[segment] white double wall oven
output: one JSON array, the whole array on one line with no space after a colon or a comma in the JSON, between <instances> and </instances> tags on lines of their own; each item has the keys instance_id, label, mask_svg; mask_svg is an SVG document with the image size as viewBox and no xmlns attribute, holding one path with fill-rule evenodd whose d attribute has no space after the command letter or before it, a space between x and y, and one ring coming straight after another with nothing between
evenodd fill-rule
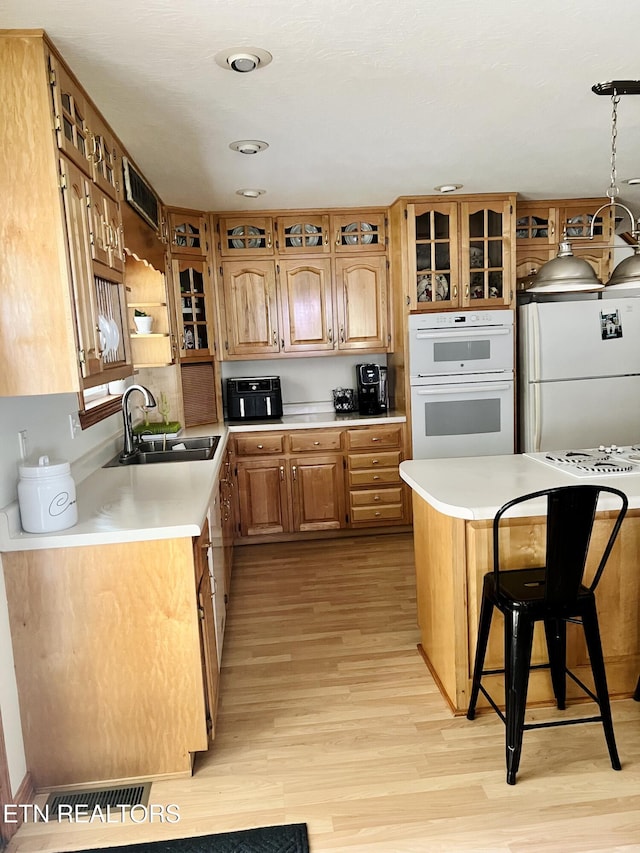
<instances>
[{"instance_id":1,"label":"white double wall oven","mask_svg":"<svg viewBox=\"0 0 640 853\"><path fill-rule=\"evenodd\" d=\"M514 311L506 309L472 312L440 312L409 315L409 358L413 455L415 459L505 454L514 453Z\"/></svg>"}]
</instances>

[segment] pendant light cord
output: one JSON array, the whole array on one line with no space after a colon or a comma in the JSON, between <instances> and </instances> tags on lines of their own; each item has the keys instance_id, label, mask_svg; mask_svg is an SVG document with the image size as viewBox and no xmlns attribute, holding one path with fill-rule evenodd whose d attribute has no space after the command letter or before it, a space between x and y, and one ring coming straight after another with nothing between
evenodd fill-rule
<instances>
[{"instance_id":1,"label":"pendant light cord","mask_svg":"<svg viewBox=\"0 0 640 853\"><path fill-rule=\"evenodd\" d=\"M620 191L617 182L616 158L617 150L617 110L620 99L620 95L614 90L612 97L612 118L611 141L611 179L610 186L606 193L613 203L615 199L619 196Z\"/></svg>"}]
</instances>

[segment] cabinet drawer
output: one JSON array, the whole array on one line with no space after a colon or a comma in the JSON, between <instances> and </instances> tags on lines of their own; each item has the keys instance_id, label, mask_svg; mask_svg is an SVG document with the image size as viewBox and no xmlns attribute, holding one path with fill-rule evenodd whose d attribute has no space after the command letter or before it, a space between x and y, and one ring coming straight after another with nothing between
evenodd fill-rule
<instances>
[{"instance_id":1,"label":"cabinet drawer","mask_svg":"<svg viewBox=\"0 0 640 853\"><path fill-rule=\"evenodd\" d=\"M402 426L381 426L376 427L347 430L347 445L349 449L362 449L377 448L398 447L402 446Z\"/></svg>"},{"instance_id":2,"label":"cabinet drawer","mask_svg":"<svg viewBox=\"0 0 640 853\"><path fill-rule=\"evenodd\" d=\"M385 505L377 506L356 507L352 508L351 516L351 520L353 524L361 522L374 522L377 520L394 520L403 521L403 507L402 503Z\"/></svg>"},{"instance_id":3,"label":"cabinet drawer","mask_svg":"<svg viewBox=\"0 0 640 853\"><path fill-rule=\"evenodd\" d=\"M398 504L402 504L402 487L393 488L373 489L350 491L350 502L352 507L364 507L366 506L375 508L379 505Z\"/></svg>"},{"instance_id":4,"label":"cabinet drawer","mask_svg":"<svg viewBox=\"0 0 640 853\"><path fill-rule=\"evenodd\" d=\"M299 430L290 434L289 440L291 453L315 451L340 450L341 446L341 431L315 431Z\"/></svg>"},{"instance_id":5,"label":"cabinet drawer","mask_svg":"<svg viewBox=\"0 0 640 853\"><path fill-rule=\"evenodd\" d=\"M284 452L284 434L270 434L237 436L235 440L237 455L242 456L272 454Z\"/></svg>"},{"instance_id":6,"label":"cabinet drawer","mask_svg":"<svg viewBox=\"0 0 640 853\"><path fill-rule=\"evenodd\" d=\"M348 464L350 469L393 467L399 466L401 459L401 451L390 451L392 452L352 454L348 456Z\"/></svg>"},{"instance_id":7,"label":"cabinet drawer","mask_svg":"<svg viewBox=\"0 0 640 853\"><path fill-rule=\"evenodd\" d=\"M379 485L393 483L400 483L401 480L398 469L363 469L349 471L349 486L352 487L374 485Z\"/></svg>"}]
</instances>

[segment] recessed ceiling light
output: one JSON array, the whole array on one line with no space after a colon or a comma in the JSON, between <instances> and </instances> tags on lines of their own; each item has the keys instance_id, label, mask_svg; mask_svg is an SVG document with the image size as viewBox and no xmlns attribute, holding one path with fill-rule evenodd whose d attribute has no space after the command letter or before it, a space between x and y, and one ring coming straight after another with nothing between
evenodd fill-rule
<instances>
[{"instance_id":1,"label":"recessed ceiling light","mask_svg":"<svg viewBox=\"0 0 640 853\"><path fill-rule=\"evenodd\" d=\"M230 143L229 147L233 150L237 151L240 153L250 155L258 153L269 147L268 143L258 140L241 140Z\"/></svg>"},{"instance_id":2,"label":"recessed ceiling light","mask_svg":"<svg viewBox=\"0 0 640 853\"><path fill-rule=\"evenodd\" d=\"M214 58L216 63L223 68L241 73L247 73L263 67L269 64L272 60L272 55L263 49L245 46L227 49L216 54Z\"/></svg>"},{"instance_id":3,"label":"recessed ceiling light","mask_svg":"<svg viewBox=\"0 0 640 853\"><path fill-rule=\"evenodd\" d=\"M266 191L262 189L244 188L236 191L236 194L248 198L256 198L261 195L266 193Z\"/></svg>"},{"instance_id":4,"label":"recessed ceiling light","mask_svg":"<svg viewBox=\"0 0 640 853\"><path fill-rule=\"evenodd\" d=\"M459 184L455 184L446 184L434 187L434 191L442 193L449 193L462 188L463 185Z\"/></svg>"}]
</instances>

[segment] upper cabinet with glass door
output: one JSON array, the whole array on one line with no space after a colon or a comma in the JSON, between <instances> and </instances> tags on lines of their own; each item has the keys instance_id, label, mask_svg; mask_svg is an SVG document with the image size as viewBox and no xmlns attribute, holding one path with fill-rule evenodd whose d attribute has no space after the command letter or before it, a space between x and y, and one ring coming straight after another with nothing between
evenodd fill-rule
<instances>
[{"instance_id":1,"label":"upper cabinet with glass door","mask_svg":"<svg viewBox=\"0 0 640 853\"><path fill-rule=\"evenodd\" d=\"M542 264L555 257L561 240L568 239L576 256L588 261L602 282L607 280L612 262L611 242L613 238L615 223L610 208L606 208L597 215L591 238L591 224L598 209L607 204L609 198L584 198L526 201L517 201L515 237L516 249L516 279L523 280L535 275Z\"/></svg>"},{"instance_id":2,"label":"upper cabinet with glass door","mask_svg":"<svg viewBox=\"0 0 640 853\"><path fill-rule=\"evenodd\" d=\"M325 214L309 212L303 212L298 214L286 215L278 215L276 223L277 235L277 250L280 255L326 254L332 251L329 221L329 216Z\"/></svg>"},{"instance_id":3,"label":"upper cabinet with glass door","mask_svg":"<svg viewBox=\"0 0 640 853\"><path fill-rule=\"evenodd\" d=\"M340 213L332 213L330 223L333 245L333 251L338 254L385 252L387 247L386 222L386 212L382 210L366 210L362 211L356 209Z\"/></svg>"},{"instance_id":4,"label":"upper cabinet with glass door","mask_svg":"<svg viewBox=\"0 0 640 853\"><path fill-rule=\"evenodd\" d=\"M498 307L510 304L513 297L512 272L514 195L504 196L468 196L463 200L444 202L437 199L421 199L406 205L407 227L409 292L406 296L411 311L424 311L474 307Z\"/></svg>"},{"instance_id":5,"label":"upper cabinet with glass door","mask_svg":"<svg viewBox=\"0 0 640 853\"><path fill-rule=\"evenodd\" d=\"M183 254L206 256L208 251L207 220L206 216L200 212L173 208L169 208L167 212L170 250L172 255Z\"/></svg>"},{"instance_id":6,"label":"upper cabinet with glass door","mask_svg":"<svg viewBox=\"0 0 640 853\"><path fill-rule=\"evenodd\" d=\"M274 225L271 217L257 216L250 214L240 214L233 216L222 216L217 219L218 247L221 256L228 258L237 258L249 255L259 256L268 255L273 255L275 246Z\"/></svg>"},{"instance_id":7,"label":"upper cabinet with glass door","mask_svg":"<svg viewBox=\"0 0 640 853\"><path fill-rule=\"evenodd\" d=\"M512 280L512 237L514 202L510 200L492 202L480 201L463 202L461 206L461 305L485 307L510 304L515 289Z\"/></svg>"},{"instance_id":8,"label":"upper cabinet with glass door","mask_svg":"<svg viewBox=\"0 0 640 853\"><path fill-rule=\"evenodd\" d=\"M49 75L51 87L54 121L59 149L92 179L102 191L114 199L119 199L121 181L120 172L121 153L115 137L65 67L52 53L49 57Z\"/></svg>"}]
</instances>

